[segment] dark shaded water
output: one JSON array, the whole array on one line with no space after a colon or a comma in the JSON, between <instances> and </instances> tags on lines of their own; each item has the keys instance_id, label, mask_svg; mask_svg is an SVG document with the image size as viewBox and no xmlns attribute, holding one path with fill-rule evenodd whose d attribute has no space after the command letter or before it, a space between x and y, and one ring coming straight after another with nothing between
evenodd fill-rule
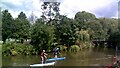
<instances>
[{"instance_id":1,"label":"dark shaded water","mask_svg":"<svg viewBox=\"0 0 120 68\"><path fill-rule=\"evenodd\" d=\"M113 60L113 58L115 55L115 50L107 49L93 48L95 49L88 49L81 51L77 53L72 53L66 52L68 53L63 53L58 57L62 57L65 56L66 58L65 60L57 61L56 66L105 66L111 64L112 64ZM25 56L21 55L19 56L14 56L2 57L2 65L5 66L28 66L31 65L29 64L40 63L40 57L39 55L35 56L31 55L33 56ZM48 55L48 58L52 58L52 55Z\"/></svg>"}]
</instances>

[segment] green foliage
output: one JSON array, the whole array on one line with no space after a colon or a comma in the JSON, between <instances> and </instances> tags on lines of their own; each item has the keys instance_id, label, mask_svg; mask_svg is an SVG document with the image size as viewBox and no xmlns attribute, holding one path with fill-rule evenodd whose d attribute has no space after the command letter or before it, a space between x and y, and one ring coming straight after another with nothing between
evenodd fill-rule
<instances>
[{"instance_id":1,"label":"green foliage","mask_svg":"<svg viewBox=\"0 0 120 68\"><path fill-rule=\"evenodd\" d=\"M26 46L25 44L12 43L8 43L4 44L3 47L3 53L6 55L12 55L23 54L27 55L32 54L39 54L39 53L42 49L49 50L47 51L51 50L52 46L51 44L56 42L63 45L59 46L62 50L66 50L66 47L69 48L69 47L74 49L77 49L77 46L71 46L77 44L78 45L80 49L88 48L91 47L91 40L107 40L107 39L116 45L118 45L120 44L118 40L119 40L119 32L117 32L118 30L118 19L106 18L96 18L95 15L84 11L76 13L74 19L71 19L66 16L62 15L59 14L59 7L60 3L56 2L51 3L49 2L44 2L42 5L43 14L40 19L37 19L35 23L31 25L26 16L25 13L21 12L18 16L18 18L13 19L10 13L6 10L2 11L2 41L5 43L6 39L11 39L16 41L17 42L16 40L19 40L19 42L24 43L25 40L31 40L31 44L34 46L28 45L30 46ZM78 44L75 43L77 40Z\"/></svg>"},{"instance_id":2,"label":"green foliage","mask_svg":"<svg viewBox=\"0 0 120 68\"><path fill-rule=\"evenodd\" d=\"M77 12L75 16L75 19L79 20L81 23L85 22L83 23L90 21L90 20L94 20L96 18L95 15L88 12L83 11L81 12Z\"/></svg>"},{"instance_id":3,"label":"green foliage","mask_svg":"<svg viewBox=\"0 0 120 68\"><path fill-rule=\"evenodd\" d=\"M74 21L73 20L68 18L64 16L63 15L62 19L59 24L56 25L55 34L57 40L56 41L56 42L60 42L60 43L64 44L69 47L70 46L75 43L76 36L75 35L75 26L76 26Z\"/></svg>"},{"instance_id":4,"label":"green foliage","mask_svg":"<svg viewBox=\"0 0 120 68\"><path fill-rule=\"evenodd\" d=\"M84 49L91 48L93 45L89 42L84 42L80 45L84 47L81 47Z\"/></svg>"},{"instance_id":5,"label":"green foliage","mask_svg":"<svg viewBox=\"0 0 120 68\"><path fill-rule=\"evenodd\" d=\"M26 13L20 12L20 14L18 16L19 19L24 20L27 18L25 14Z\"/></svg>"},{"instance_id":6,"label":"green foliage","mask_svg":"<svg viewBox=\"0 0 120 68\"><path fill-rule=\"evenodd\" d=\"M75 44L79 46L81 51L83 49L92 48L93 47L92 43L89 41L82 41L78 39Z\"/></svg>"},{"instance_id":7,"label":"green foliage","mask_svg":"<svg viewBox=\"0 0 120 68\"><path fill-rule=\"evenodd\" d=\"M81 12L77 12L75 15L74 21L75 19L77 23L78 21L79 24L78 25L80 29L85 28L86 28L87 25L85 24L88 22L96 19L95 15L88 12L83 11Z\"/></svg>"},{"instance_id":8,"label":"green foliage","mask_svg":"<svg viewBox=\"0 0 120 68\"><path fill-rule=\"evenodd\" d=\"M13 56L17 55L17 52L15 50L11 50L11 55Z\"/></svg>"},{"instance_id":9,"label":"green foliage","mask_svg":"<svg viewBox=\"0 0 120 68\"><path fill-rule=\"evenodd\" d=\"M54 37L54 27L52 26L50 26L46 24L42 23L43 22L39 20L35 21L38 22L33 25L33 26L31 38L31 44L35 46L34 47L38 50L41 51L42 49L49 50L52 43L53 43Z\"/></svg>"},{"instance_id":10,"label":"green foliage","mask_svg":"<svg viewBox=\"0 0 120 68\"><path fill-rule=\"evenodd\" d=\"M12 38L13 38L21 40L21 42L22 44L25 39L29 39L30 37L30 24L26 18L26 15L22 12L17 16L19 17L15 19L13 28L12 32L13 30L12 35L11 39Z\"/></svg>"},{"instance_id":11,"label":"green foliage","mask_svg":"<svg viewBox=\"0 0 120 68\"><path fill-rule=\"evenodd\" d=\"M89 31L90 35L90 38L91 40L102 39L106 38L107 34L107 32L105 31L103 31L101 23L97 20L92 20L94 21L91 21L87 23L87 27Z\"/></svg>"},{"instance_id":12,"label":"green foliage","mask_svg":"<svg viewBox=\"0 0 120 68\"><path fill-rule=\"evenodd\" d=\"M88 30L85 30L81 29L81 31L77 31L76 34L77 35L79 40L84 41L89 41L90 39L90 37L88 33Z\"/></svg>"},{"instance_id":13,"label":"green foliage","mask_svg":"<svg viewBox=\"0 0 120 68\"><path fill-rule=\"evenodd\" d=\"M107 32L109 35L117 31L115 30L118 30L118 20L116 19L104 18L100 18L99 20L102 26L103 30Z\"/></svg>"},{"instance_id":14,"label":"green foliage","mask_svg":"<svg viewBox=\"0 0 120 68\"><path fill-rule=\"evenodd\" d=\"M9 10L6 10L2 11L2 40L4 44L6 40L7 39L11 36L13 27L13 18L9 12L7 11Z\"/></svg>"},{"instance_id":15,"label":"green foliage","mask_svg":"<svg viewBox=\"0 0 120 68\"><path fill-rule=\"evenodd\" d=\"M80 51L80 47L77 45L72 45L69 50L71 52L76 52Z\"/></svg>"},{"instance_id":16,"label":"green foliage","mask_svg":"<svg viewBox=\"0 0 120 68\"><path fill-rule=\"evenodd\" d=\"M120 31L116 32L110 35L109 39L108 37L109 45L110 45L114 46L112 47L120 46L120 32L118 32Z\"/></svg>"},{"instance_id":17,"label":"green foliage","mask_svg":"<svg viewBox=\"0 0 120 68\"><path fill-rule=\"evenodd\" d=\"M8 11L9 10L5 10L3 11L2 12L2 18L3 16L2 21L2 29L3 27L2 32L2 39L4 42L5 44L6 39L12 38L21 40L22 43L25 39L31 38L30 37L30 23L29 23L25 14L26 13L21 12L18 16L19 17L14 20L11 15Z\"/></svg>"},{"instance_id":18,"label":"green foliage","mask_svg":"<svg viewBox=\"0 0 120 68\"><path fill-rule=\"evenodd\" d=\"M19 43L5 43L7 44L3 44L2 49L2 54L5 56L9 55L13 55L13 56L22 54L25 55L30 55L34 54L34 49L32 45L26 45Z\"/></svg>"}]
</instances>

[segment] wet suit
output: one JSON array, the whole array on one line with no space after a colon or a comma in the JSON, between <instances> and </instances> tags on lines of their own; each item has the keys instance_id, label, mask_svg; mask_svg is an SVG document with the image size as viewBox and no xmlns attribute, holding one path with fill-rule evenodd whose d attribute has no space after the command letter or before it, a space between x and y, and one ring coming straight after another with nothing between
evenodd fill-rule
<instances>
[{"instance_id":1,"label":"wet suit","mask_svg":"<svg viewBox=\"0 0 120 68\"><path fill-rule=\"evenodd\" d=\"M57 49L56 49L52 52L54 52L53 55L54 53L54 58L57 58L57 55L60 54L58 47Z\"/></svg>"}]
</instances>

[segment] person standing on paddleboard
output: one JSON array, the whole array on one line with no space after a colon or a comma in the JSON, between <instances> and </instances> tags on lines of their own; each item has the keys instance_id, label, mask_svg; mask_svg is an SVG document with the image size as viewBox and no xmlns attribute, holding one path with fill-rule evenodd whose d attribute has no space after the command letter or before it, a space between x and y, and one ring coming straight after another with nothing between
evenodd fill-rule
<instances>
[{"instance_id":1,"label":"person standing on paddleboard","mask_svg":"<svg viewBox=\"0 0 120 68\"><path fill-rule=\"evenodd\" d=\"M57 48L53 50L54 58L57 58L57 55L60 54L60 50L61 49Z\"/></svg>"},{"instance_id":2,"label":"person standing on paddleboard","mask_svg":"<svg viewBox=\"0 0 120 68\"><path fill-rule=\"evenodd\" d=\"M41 61L42 64L46 62L47 56L46 57L47 53L46 55L45 50L43 50L41 54L41 59L42 63Z\"/></svg>"}]
</instances>

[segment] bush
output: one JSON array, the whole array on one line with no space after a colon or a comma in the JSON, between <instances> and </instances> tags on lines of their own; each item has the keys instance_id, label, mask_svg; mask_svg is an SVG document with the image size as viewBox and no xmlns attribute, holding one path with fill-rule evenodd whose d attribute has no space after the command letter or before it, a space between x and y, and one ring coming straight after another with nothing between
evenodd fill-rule
<instances>
[{"instance_id":1,"label":"bush","mask_svg":"<svg viewBox=\"0 0 120 68\"><path fill-rule=\"evenodd\" d=\"M30 45L27 45L19 43L7 43L3 45L3 47L2 51L3 55L8 56L9 55L13 55L14 56L20 54L26 55L37 54L33 52L37 51L32 47L34 46Z\"/></svg>"},{"instance_id":2,"label":"bush","mask_svg":"<svg viewBox=\"0 0 120 68\"><path fill-rule=\"evenodd\" d=\"M17 54L17 52L13 49L10 51L12 56L16 56Z\"/></svg>"},{"instance_id":3,"label":"bush","mask_svg":"<svg viewBox=\"0 0 120 68\"><path fill-rule=\"evenodd\" d=\"M69 50L71 52L76 52L80 51L80 47L77 45L72 45Z\"/></svg>"},{"instance_id":4,"label":"bush","mask_svg":"<svg viewBox=\"0 0 120 68\"><path fill-rule=\"evenodd\" d=\"M91 47L92 46L91 43L87 42L84 42L83 44L84 46L82 47L86 49Z\"/></svg>"},{"instance_id":5,"label":"bush","mask_svg":"<svg viewBox=\"0 0 120 68\"><path fill-rule=\"evenodd\" d=\"M85 49L93 47L91 43L89 42L81 42L80 45L81 50L84 49Z\"/></svg>"},{"instance_id":6,"label":"bush","mask_svg":"<svg viewBox=\"0 0 120 68\"><path fill-rule=\"evenodd\" d=\"M2 48L2 55L7 56L11 54L10 48L11 50L12 48L13 47L9 45L12 45L9 43L7 43L3 45Z\"/></svg>"}]
</instances>

